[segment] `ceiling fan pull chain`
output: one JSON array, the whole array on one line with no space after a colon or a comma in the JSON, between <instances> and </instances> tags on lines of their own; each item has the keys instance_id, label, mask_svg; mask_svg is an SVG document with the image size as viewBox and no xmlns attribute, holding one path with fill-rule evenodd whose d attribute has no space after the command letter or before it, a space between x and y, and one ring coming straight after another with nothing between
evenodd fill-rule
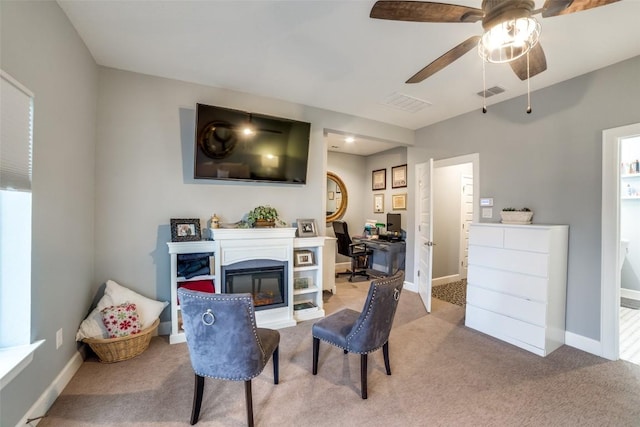
<instances>
[{"instance_id":1,"label":"ceiling fan pull chain","mask_svg":"<svg viewBox=\"0 0 640 427\"><path fill-rule=\"evenodd\" d=\"M487 114L486 101L486 82L485 63L484 58L482 62L483 80L483 106L482 110L483 114Z\"/></svg>"},{"instance_id":2,"label":"ceiling fan pull chain","mask_svg":"<svg viewBox=\"0 0 640 427\"><path fill-rule=\"evenodd\" d=\"M530 95L530 64L529 60L530 56L528 50L526 54L527 58L527 86L528 104L527 111L526 109L527 114L531 114L532 110L531 108Z\"/></svg>"}]
</instances>

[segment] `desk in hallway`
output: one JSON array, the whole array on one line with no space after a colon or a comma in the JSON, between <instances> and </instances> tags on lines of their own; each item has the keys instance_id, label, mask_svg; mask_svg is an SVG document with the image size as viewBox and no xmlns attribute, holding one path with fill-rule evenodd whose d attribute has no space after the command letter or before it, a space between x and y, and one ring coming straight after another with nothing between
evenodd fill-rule
<instances>
[{"instance_id":1,"label":"desk in hallway","mask_svg":"<svg viewBox=\"0 0 640 427\"><path fill-rule=\"evenodd\" d=\"M388 241L372 239L353 237L353 243L359 243L366 244L367 248L373 251L369 266L373 273L391 276L399 269L404 270L405 266L405 261L406 245L405 241Z\"/></svg>"}]
</instances>

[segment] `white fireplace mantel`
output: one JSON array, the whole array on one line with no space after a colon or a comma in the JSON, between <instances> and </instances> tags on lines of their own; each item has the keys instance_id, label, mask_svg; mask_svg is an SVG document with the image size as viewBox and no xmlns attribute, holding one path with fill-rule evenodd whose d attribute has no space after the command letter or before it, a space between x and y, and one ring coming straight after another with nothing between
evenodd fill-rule
<instances>
[{"instance_id":1,"label":"white fireplace mantel","mask_svg":"<svg viewBox=\"0 0 640 427\"><path fill-rule=\"evenodd\" d=\"M216 246L215 276L222 279L222 267L245 261L270 259L287 262L288 303L286 307L282 307L266 310L256 311L256 320L258 326L277 329L297 325L293 313L293 251L296 228L253 228L249 229L210 229L210 234L213 238Z\"/></svg>"}]
</instances>

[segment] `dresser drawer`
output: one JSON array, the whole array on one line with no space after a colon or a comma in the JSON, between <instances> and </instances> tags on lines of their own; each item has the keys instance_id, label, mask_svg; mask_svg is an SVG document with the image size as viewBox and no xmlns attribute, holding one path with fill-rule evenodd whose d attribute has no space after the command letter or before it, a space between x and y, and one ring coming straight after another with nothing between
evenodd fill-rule
<instances>
[{"instance_id":1,"label":"dresser drawer","mask_svg":"<svg viewBox=\"0 0 640 427\"><path fill-rule=\"evenodd\" d=\"M546 303L533 301L473 286L467 286L467 304L501 314L508 317L520 320L540 326L544 326L546 318Z\"/></svg>"},{"instance_id":2,"label":"dresser drawer","mask_svg":"<svg viewBox=\"0 0 640 427\"><path fill-rule=\"evenodd\" d=\"M468 270L468 281L469 285L474 285L489 289L494 291L501 292L528 299L542 302L546 302L548 297L548 279L543 277L526 275L519 273L501 270L475 265L469 265Z\"/></svg>"},{"instance_id":3,"label":"dresser drawer","mask_svg":"<svg viewBox=\"0 0 640 427\"><path fill-rule=\"evenodd\" d=\"M469 265L476 265L508 271L515 272L543 277L548 277L548 254L519 251L487 247L473 246L472 244L469 248Z\"/></svg>"},{"instance_id":4,"label":"dresser drawer","mask_svg":"<svg viewBox=\"0 0 640 427\"><path fill-rule=\"evenodd\" d=\"M504 243L504 234L502 228L475 225L471 225L469 237L469 244L473 245L495 247L503 247Z\"/></svg>"},{"instance_id":5,"label":"dresser drawer","mask_svg":"<svg viewBox=\"0 0 640 427\"><path fill-rule=\"evenodd\" d=\"M511 343L515 345L522 343L521 347L531 350L529 346L539 349L545 349L545 328L538 326L505 316L467 304L466 310L465 325L469 327L497 338Z\"/></svg>"},{"instance_id":6,"label":"dresser drawer","mask_svg":"<svg viewBox=\"0 0 640 427\"><path fill-rule=\"evenodd\" d=\"M550 229L532 228L522 228L506 228L504 231L504 248L536 252L547 253L550 247Z\"/></svg>"}]
</instances>

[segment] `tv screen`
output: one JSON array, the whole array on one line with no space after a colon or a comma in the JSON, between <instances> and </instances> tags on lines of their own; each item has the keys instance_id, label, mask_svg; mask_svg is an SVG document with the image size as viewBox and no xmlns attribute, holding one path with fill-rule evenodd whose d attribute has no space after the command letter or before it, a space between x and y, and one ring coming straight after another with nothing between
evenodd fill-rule
<instances>
[{"instance_id":1,"label":"tv screen","mask_svg":"<svg viewBox=\"0 0 640 427\"><path fill-rule=\"evenodd\" d=\"M197 104L196 111L195 157L194 178L199 179L231 180L301 184L306 184L310 129L310 123L213 106Z\"/></svg>"}]
</instances>

